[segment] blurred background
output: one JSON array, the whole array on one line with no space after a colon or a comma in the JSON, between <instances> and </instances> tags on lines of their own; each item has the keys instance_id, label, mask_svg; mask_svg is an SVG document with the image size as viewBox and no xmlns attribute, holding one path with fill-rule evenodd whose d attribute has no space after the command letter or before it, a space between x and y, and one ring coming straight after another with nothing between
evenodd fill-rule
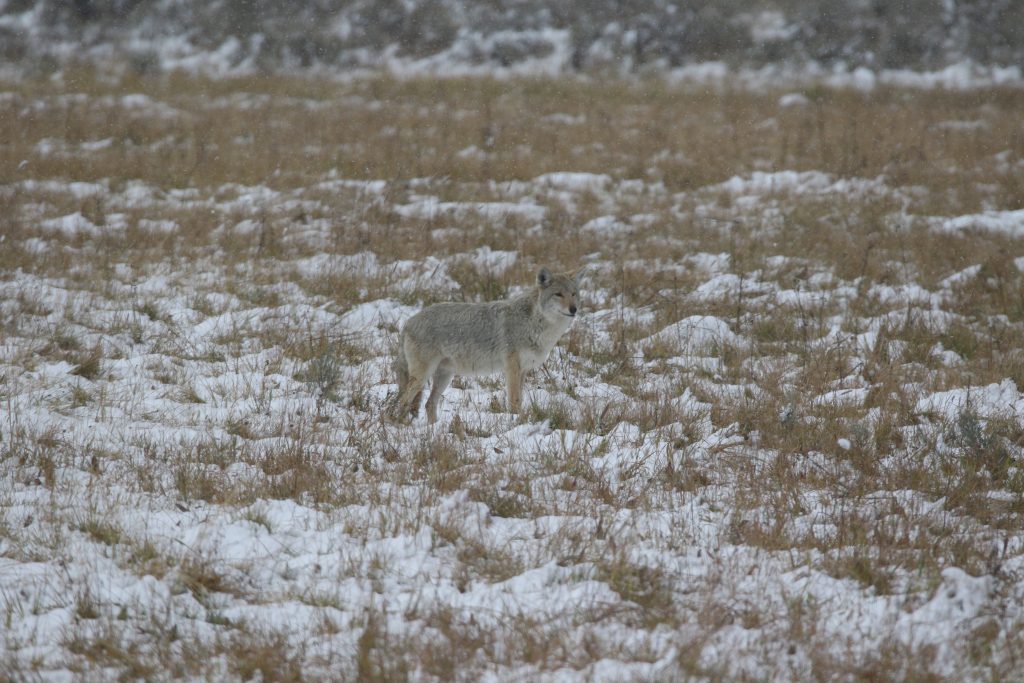
<instances>
[{"instance_id":1,"label":"blurred background","mask_svg":"<svg viewBox=\"0 0 1024 683\"><path fill-rule=\"evenodd\" d=\"M566 73L576 71L637 73L718 61L730 67L757 68L771 65L791 69L882 69L937 70L960 63L1019 68L1024 64L1024 2L1017 0L693 0L684 3L659 0L486 0L468 3L457 0L217 0L0 0L0 57L9 67L47 69L78 61L127 65L142 73L180 67L218 72L264 72L316 68L331 70L386 66L438 72L448 70L487 71L504 69Z\"/></svg>"}]
</instances>

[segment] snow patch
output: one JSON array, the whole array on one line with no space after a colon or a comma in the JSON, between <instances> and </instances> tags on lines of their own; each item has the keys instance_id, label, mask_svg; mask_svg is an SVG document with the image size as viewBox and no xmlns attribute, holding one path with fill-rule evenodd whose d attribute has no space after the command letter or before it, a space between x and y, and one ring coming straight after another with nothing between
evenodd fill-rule
<instances>
[{"instance_id":1,"label":"snow patch","mask_svg":"<svg viewBox=\"0 0 1024 683\"><path fill-rule=\"evenodd\" d=\"M972 410L983 418L1011 416L1024 424L1024 399L1012 379L1004 379L999 383L961 388L935 393L919 400L915 407L917 413L937 413L942 419L953 422L965 411Z\"/></svg>"},{"instance_id":2,"label":"snow patch","mask_svg":"<svg viewBox=\"0 0 1024 683\"><path fill-rule=\"evenodd\" d=\"M929 222L932 230L939 232L956 233L954 232L974 230L985 232L1001 233L1016 238L1024 236L1024 209L1005 211L988 211L976 214L965 215L953 218L930 218Z\"/></svg>"},{"instance_id":3,"label":"snow patch","mask_svg":"<svg viewBox=\"0 0 1024 683\"><path fill-rule=\"evenodd\" d=\"M725 346L745 346L745 340L733 332L725 321L717 317L697 315L683 319L642 340L640 346L649 346L653 344L665 345L681 353L689 354L706 350L719 350Z\"/></svg>"},{"instance_id":4,"label":"snow patch","mask_svg":"<svg viewBox=\"0 0 1024 683\"><path fill-rule=\"evenodd\" d=\"M100 234L100 228L91 221L83 216L80 211L57 218L45 220L40 223L40 227L46 234L56 234L69 239L82 235L90 237L94 237Z\"/></svg>"}]
</instances>

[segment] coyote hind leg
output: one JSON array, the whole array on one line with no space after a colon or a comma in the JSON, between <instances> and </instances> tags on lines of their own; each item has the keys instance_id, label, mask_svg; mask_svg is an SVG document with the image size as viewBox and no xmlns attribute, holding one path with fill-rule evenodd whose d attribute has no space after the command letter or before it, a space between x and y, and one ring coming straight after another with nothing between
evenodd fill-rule
<instances>
[{"instance_id":1,"label":"coyote hind leg","mask_svg":"<svg viewBox=\"0 0 1024 683\"><path fill-rule=\"evenodd\" d=\"M434 371L440 359L432 363L425 363L414 354L406 354L407 366L407 382L400 390L396 401L394 414L396 419L415 418L418 413L424 389L427 379Z\"/></svg>"},{"instance_id":2,"label":"coyote hind leg","mask_svg":"<svg viewBox=\"0 0 1024 683\"><path fill-rule=\"evenodd\" d=\"M399 392L398 397L394 405L393 416L397 419L404 419L407 417L415 418L418 412L426 380L423 378L410 374L409 381L404 390Z\"/></svg>"},{"instance_id":3,"label":"coyote hind leg","mask_svg":"<svg viewBox=\"0 0 1024 683\"><path fill-rule=\"evenodd\" d=\"M437 409L443 393L450 384L455 374L453 365L449 360L445 359L438 366L433 375L431 382L432 386L431 391L426 403L426 409L429 423L434 423L437 419Z\"/></svg>"}]
</instances>

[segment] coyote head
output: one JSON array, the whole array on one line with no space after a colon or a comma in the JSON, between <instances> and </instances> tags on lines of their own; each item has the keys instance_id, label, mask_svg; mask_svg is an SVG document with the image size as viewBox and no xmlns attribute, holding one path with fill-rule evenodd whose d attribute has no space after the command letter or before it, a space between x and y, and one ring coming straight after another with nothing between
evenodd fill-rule
<instances>
[{"instance_id":1,"label":"coyote head","mask_svg":"<svg viewBox=\"0 0 1024 683\"><path fill-rule=\"evenodd\" d=\"M578 310L579 298L578 278L582 274L583 268L571 274L552 274L545 266L538 271L537 281L539 286L539 306L545 317L552 320L564 320L574 318Z\"/></svg>"}]
</instances>

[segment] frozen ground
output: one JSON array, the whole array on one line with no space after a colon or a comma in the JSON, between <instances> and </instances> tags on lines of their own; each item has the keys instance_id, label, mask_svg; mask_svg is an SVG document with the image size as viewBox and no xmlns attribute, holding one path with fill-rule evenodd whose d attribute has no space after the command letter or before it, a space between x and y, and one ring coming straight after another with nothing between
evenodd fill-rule
<instances>
[{"instance_id":1,"label":"frozen ground","mask_svg":"<svg viewBox=\"0 0 1024 683\"><path fill-rule=\"evenodd\" d=\"M621 172L548 171L513 181L347 177L333 168L284 183L187 185L97 171L99 154L150 155L158 166L183 138L131 142L132 120L193 117L178 104L135 94L100 104L124 117L128 138L30 140L24 166L0 189L4 210L0 310L0 665L13 679L156 678L582 680L988 680L1024 676L1024 555L1020 349L1024 214L993 189L970 210L929 214L929 188L885 174L861 176L817 170L749 170L686 190ZM514 294L545 262L566 268L586 263L583 317L528 385L524 416L504 413L500 381L458 381L444 396L440 424L393 425L381 413L394 384L388 357L398 326L427 302ZM797 222L854 234L867 205L883 231L906 244L965 244L965 263L927 273L913 255L869 260L869 252L795 254L786 245ZM0 96L9 111L46 110L109 95L46 95L13 88ZM268 101L243 93L202 106L241 111ZM970 258L991 239L1000 239L1001 267ZM492 155L485 141L452 150L476 164ZM1014 151L992 161L1019 180L1024 162ZM951 122L949 135L984 135L985 126ZM66 174L33 175L44 164L66 164ZM780 103L780 110L810 106L802 94ZM580 120L574 112L551 119L568 128Z\"/></svg>"}]
</instances>

